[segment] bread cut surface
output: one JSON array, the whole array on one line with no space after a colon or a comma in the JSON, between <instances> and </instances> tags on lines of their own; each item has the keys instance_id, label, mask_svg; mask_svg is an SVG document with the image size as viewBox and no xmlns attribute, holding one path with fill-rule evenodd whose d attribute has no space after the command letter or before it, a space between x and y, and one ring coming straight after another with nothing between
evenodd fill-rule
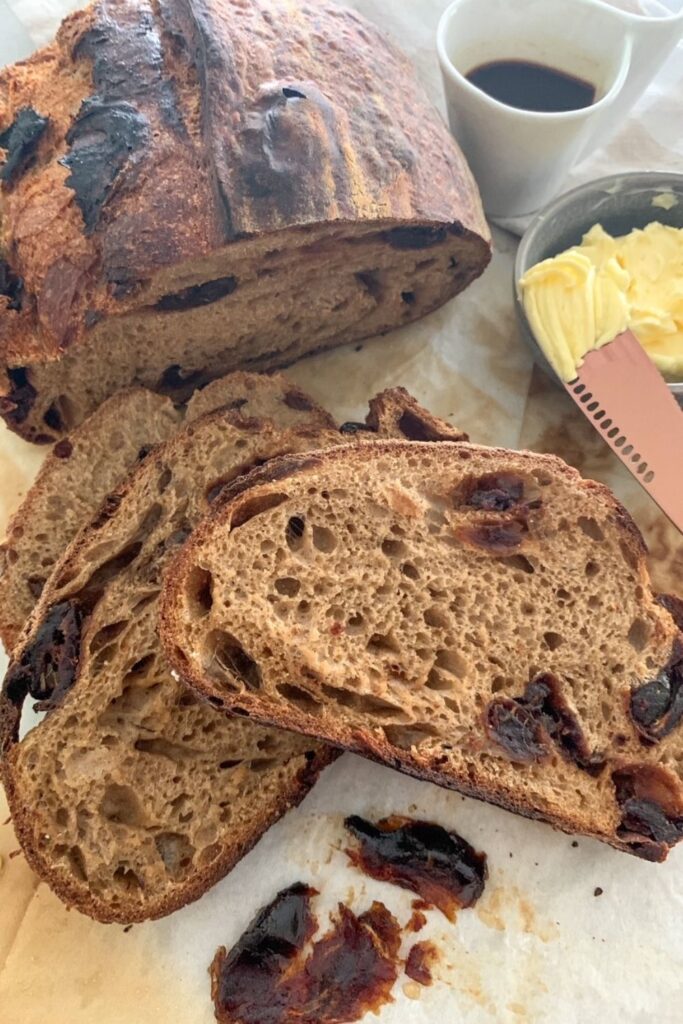
<instances>
[{"instance_id":1,"label":"bread cut surface","mask_svg":"<svg viewBox=\"0 0 683 1024\"><path fill-rule=\"evenodd\" d=\"M417 446L395 441L280 460L236 483L226 501L202 522L169 569L162 613L162 635L170 661L198 692L228 710L309 734L365 754L410 773L607 842L651 860L662 859L683 833L682 648L678 626L650 591L642 540L630 517L606 488L585 480L555 457L446 443Z\"/></svg>"},{"instance_id":2,"label":"bread cut surface","mask_svg":"<svg viewBox=\"0 0 683 1024\"><path fill-rule=\"evenodd\" d=\"M0 552L0 635L6 650L10 652L54 565L81 526L138 461L146 457L153 446L166 440L185 423L222 407L244 418L268 419L282 428L302 425L334 428L334 419L285 376L236 372L219 379L192 395L186 407L174 408L170 399L139 387L117 394L93 412L82 425L56 444L46 459L34 483L9 524ZM403 396L393 415L417 416L418 426L428 414L419 408L415 415L409 407L411 396ZM379 395L377 401L391 402Z\"/></svg>"},{"instance_id":3,"label":"bread cut surface","mask_svg":"<svg viewBox=\"0 0 683 1024\"><path fill-rule=\"evenodd\" d=\"M0 132L6 159L0 169L0 412L12 428L37 443L54 440L77 425L102 400L123 386L142 385L182 400L194 387L234 369L271 369L315 350L390 331L442 305L482 272L490 257L489 237L474 179L452 137L424 95L411 66L378 29L354 11L326 2L291 4L284 0L100 0L65 20L53 44L0 73Z\"/></svg>"},{"instance_id":4,"label":"bread cut surface","mask_svg":"<svg viewBox=\"0 0 683 1024\"><path fill-rule=\"evenodd\" d=\"M39 471L37 478L9 523L5 539L0 550L0 636L6 650L10 652L55 563L80 527L138 460L144 458L151 448L171 436L179 427L182 418L168 398L138 388L113 396L93 413L82 426L56 444Z\"/></svg>"},{"instance_id":5,"label":"bread cut surface","mask_svg":"<svg viewBox=\"0 0 683 1024\"><path fill-rule=\"evenodd\" d=\"M106 500L96 518L81 531L54 570L11 663L0 704L4 756L1 767L17 834L31 865L67 903L101 920L131 921L160 916L199 896L237 861L279 815L301 799L333 753L302 737L221 715L195 698L169 671L160 652L157 633L157 598L168 559L231 479L275 455L345 442L347 436L320 424L330 418L288 382L234 378L212 386L211 401L228 408L192 419L209 397L200 395L188 411L189 422L167 443L156 448ZM384 422L360 433L363 440L398 431L403 409L411 411L411 430L421 435L440 427L429 414L416 426L420 406L398 388L379 397ZM308 402L307 410L294 410L285 401L282 414L288 422L294 411L309 418L310 425L278 427L273 420L243 417L233 404L247 394L250 413L262 407L275 418L282 403L278 395ZM47 703L48 715L18 743L20 710L29 696Z\"/></svg>"}]
</instances>

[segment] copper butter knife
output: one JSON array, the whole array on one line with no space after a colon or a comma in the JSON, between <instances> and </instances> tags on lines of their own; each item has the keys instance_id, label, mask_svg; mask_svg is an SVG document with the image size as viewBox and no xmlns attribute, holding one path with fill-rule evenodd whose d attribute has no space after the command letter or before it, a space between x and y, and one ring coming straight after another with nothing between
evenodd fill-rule
<instances>
[{"instance_id":1,"label":"copper butter knife","mask_svg":"<svg viewBox=\"0 0 683 1024\"><path fill-rule=\"evenodd\" d=\"M565 384L567 391L613 450L678 529L683 533L683 413L659 372L631 331L626 331L604 346L587 354L576 379Z\"/></svg>"}]
</instances>

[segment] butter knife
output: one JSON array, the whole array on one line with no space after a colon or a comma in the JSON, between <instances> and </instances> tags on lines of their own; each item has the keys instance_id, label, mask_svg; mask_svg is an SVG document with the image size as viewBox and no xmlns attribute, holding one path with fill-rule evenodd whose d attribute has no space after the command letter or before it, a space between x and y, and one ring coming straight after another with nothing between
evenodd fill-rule
<instances>
[{"instance_id":1,"label":"butter knife","mask_svg":"<svg viewBox=\"0 0 683 1024\"><path fill-rule=\"evenodd\" d=\"M587 354L575 380L565 384L568 393L625 465L679 530L683 533L683 413L659 372L633 333L627 330L606 345Z\"/></svg>"}]
</instances>

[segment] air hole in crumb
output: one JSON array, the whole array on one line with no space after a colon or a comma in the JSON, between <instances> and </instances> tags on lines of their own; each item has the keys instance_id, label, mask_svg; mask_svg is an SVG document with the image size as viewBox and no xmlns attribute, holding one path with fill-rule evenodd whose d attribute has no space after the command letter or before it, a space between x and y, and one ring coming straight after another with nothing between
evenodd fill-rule
<instances>
[{"instance_id":1,"label":"air hole in crumb","mask_svg":"<svg viewBox=\"0 0 683 1024\"><path fill-rule=\"evenodd\" d=\"M418 746L423 742L438 735L437 730L432 727L425 724L413 725L387 725L383 726L384 733L390 744L399 748L408 750L414 746Z\"/></svg>"},{"instance_id":2,"label":"air hole in crumb","mask_svg":"<svg viewBox=\"0 0 683 1024\"><path fill-rule=\"evenodd\" d=\"M399 558L405 556L407 553L407 546L400 540L394 540L389 538L384 540L381 546L382 551L388 558Z\"/></svg>"},{"instance_id":3,"label":"air hole in crumb","mask_svg":"<svg viewBox=\"0 0 683 1024\"><path fill-rule=\"evenodd\" d=\"M297 707L304 712L314 714L320 712L320 702L304 689L293 684L287 683L283 683L276 686L277 691L283 698Z\"/></svg>"},{"instance_id":4,"label":"air hole in crumb","mask_svg":"<svg viewBox=\"0 0 683 1024\"><path fill-rule=\"evenodd\" d=\"M288 495L281 493L270 494L266 493L246 498L233 512L230 524L231 531L241 527L255 517L275 508L287 501Z\"/></svg>"},{"instance_id":5,"label":"air hole in crumb","mask_svg":"<svg viewBox=\"0 0 683 1024\"><path fill-rule=\"evenodd\" d=\"M174 879L185 877L192 865L194 854L194 848L185 835L171 832L160 832L155 837L155 844L160 857L169 876Z\"/></svg>"},{"instance_id":6,"label":"air hole in crumb","mask_svg":"<svg viewBox=\"0 0 683 1024\"><path fill-rule=\"evenodd\" d=\"M594 578L600 572L600 568L599 564L591 560L586 563L585 570L585 575L589 578Z\"/></svg>"},{"instance_id":7,"label":"air hole in crumb","mask_svg":"<svg viewBox=\"0 0 683 1024\"><path fill-rule=\"evenodd\" d=\"M595 519L591 517L580 516L577 521L580 530L591 539L597 542L601 542L605 540L605 536L601 527Z\"/></svg>"},{"instance_id":8,"label":"air hole in crumb","mask_svg":"<svg viewBox=\"0 0 683 1024\"><path fill-rule=\"evenodd\" d=\"M466 661L457 651L442 649L436 652L435 666L459 678L463 678L467 673L468 669L468 665Z\"/></svg>"},{"instance_id":9,"label":"air hole in crumb","mask_svg":"<svg viewBox=\"0 0 683 1024\"><path fill-rule=\"evenodd\" d=\"M315 548L324 553L330 553L337 547L337 539L334 533L329 528L318 526L313 526L312 531L312 541Z\"/></svg>"},{"instance_id":10,"label":"air hole in crumb","mask_svg":"<svg viewBox=\"0 0 683 1024\"><path fill-rule=\"evenodd\" d=\"M366 647L370 653L381 655L387 653L396 654L400 653L400 648L396 641L392 636L375 633L370 638Z\"/></svg>"},{"instance_id":11,"label":"air hole in crumb","mask_svg":"<svg viewBox=\"0 0 683 1024\"><path fill-rule=\"evenodd\" d=\"M89 650L92 656L109 644L120 635L128 624L128 620L121 620L102 627L92 637L89 644Z\"/></svg>"},{"instance_id":12,"label":"air hole in crumb","mask_svg":"<svg viewBox=\"0 0 683 1024\"><path fill-rule=\"evenodd\" d=\"M549 631L543 634L543 638L546 645L551 651L557 650L564 642L564 637L556 632Z\"/></svg>"},{"instance_id":13,"label":"air hole in crumb","mask_svg":"<svg viewBox=\"0 0 683 1024\"><path fill-rule=\"evenodd\" d=\"M447 691L453 689L453 680L445 677L433 666L429 671L425 685L428 688L435 691Z\"/></svg>"},{"instance_id":14,"label":"air hole in crumb","mask_svg":"<svg viewBox=\"0 0 683 1024\"><path fill-rule=\"evenodd\" d=\"M404 575L410 579L415 580L420 580L420 574L418 569L412 562L406 562L401 565L401 571Z\"/></svg>"},{"instance_id":15,"label":"air hole in crumb","mask_svg":"<svg viewBox=\"0 0 683 1024\"><path fill-rule=\"evenodd\" d=\"M644 651L652 632L651 624L647 621L637 616L632 623L627 636L629 644L638 652Z\"/></svg>"},{"instance_id":16,"label":"air hole in crumb","mask_svg":"<svg viewBox=\"0 0 683 1024\"><path fill-rule=\"evenodd\" d=\"M85 859L81 850L78 846L70 847L67 858L72 872L77 879L82 882L87 882L87 873L85 863Z\"/></svg>"},{"instance_id":17,"label":"air hole in crumb","mask_svg":"<svg viewBox=\"0 0 683 1024\"><path fill-rule=\"evenodd\" d=\"M404 303L408 305L413 305L416 301L416 294L412 291L402 291L401 294L401 298Z\"/></svg>"},{"instance_id":18,"label":"air hole in crumb","mask_svg":"<svg viewBox=\"0 0 683 1024\"><path fill-rule=\"evenodd\" d=\"M512 568L523 572L530 575L535 573L535 568L531 561L525 556L520 554L516 554L505 558L504 563Z\"/></svg>"},{"instance_id":19,"label":"air hole in crumb","mask_svg":"<svg viewBox=\"0 0 683 1024\"><path fill-rule=\"evenodd\" d=\"M437 606L431 606L424 611L423 617L426 624L433 628L447 629L449 624L449 619L445 611Z\"/></svg>"},{"instance_id":20,"label":"air hole in crumb","mask_svg":"<svg viewBox=\"0 0 683 1024\"><path fill-rule=\"evenodd\" d=\"M136 793L131 787L110 783L105 790L99 808L100 814L107 820L116 824L120 824L130 827L142 827L146 822L145 814Z\"/></svg>"},{"instance_id":21,"label":"air hole in crumb","mask_svg":"<svg viewBox=\"0 0 683 1024\"><path fill-rule=\"evenodd\" d=\"M115 887L129 894L136 894L142 892L142 885L140 879L133 869L123 866L119 866L115 871L113 875L113 880Z\"/></svg>"},{"instance_id":22,"label":"air hole in crumb","mask_svg":"<svg viewBox=\"0 0 683 1024\"><path fill-rule=\"evenodd\" d=\"M194 565L187 576L186 592L187 602L190 615L194 618L200 618L206 616L210 611L213 605L213 577L210 571L200 566Z\"/></svg>"},{"instance_id":23,"label":"air hole in crumb","mask_svg":"<svg viewBox=\"0 0 683 1024\"><path fill-rule=\"evenodd\" d=\"M359 612L350 617L347 624L347 630L351 633L361 631L365 624L364 616Z\"/></svg>"},{"instance_id":24,"label":"air hole in crumb","mask_svg":"<svg viewBox=\"0 0 683 1024\"><path fill-rule=\"evenodd\" d=\"M291 551L296 551L300 550L304 543L305 521L303 517L299 516L295 516L290 518L287 524L285 536L287 544Z\"/></svg>"},{"instance_id":25,"label":"air hole in crumb","mask_svg":"<svg viewBox=\"0 0 683 1024\"><path fill-rule=\"evenodd\" d=\"M250 689L258 689L261 684L261 671L256 662L235 637L223 630L213 630L207 636L204 642L204 668L208 675L230 689L235 689L235 685L230 677L234 676Z\"/></svg>"},{"instance_id":26,"label":"air hole in crumb","mask_svg":"<svg viewBox=\"0 0 683 1024\"><path fill-rule=\"evenodd\" d=\"M301 585L298 579L291 577L282 577L275 580L275 588L278 594L288 597L294 597L299 593Z\"/></svg>"},{"instance_id":27,"label":"air hole in crumb","mask_svg":"<svg viewBox=\"0 0 683 1024\"><path fill-rule=\"evenodd\" d=\"M378 718L387 718L400 721L406 718L406 712L400 707L372 694L364 694L326 684L321 684L321 689L324 696L344 707Z\"/></svg>"},{"instance_id":28,"label":"air hole in crumb","mask_svg":"<svg viewBox=\"0 0 683 1024\"><path fill-rule=\"evenodd\" d=\"M173 478L173 474L170 468L165 467L159 477L157 484L158 493L161 495L166 491Z\"/></svg>"},{"instance_id":29,"label":"air hole in crumb","mask_svg":"<svg viewBox=\"0 0 683 1024\"><path fill-rule=\"evenodd\" d=\"M254 772L264 772L272 770L281 763L275 758L254 758L249 763L250 770Z\"/></svg>"}]
</instances>

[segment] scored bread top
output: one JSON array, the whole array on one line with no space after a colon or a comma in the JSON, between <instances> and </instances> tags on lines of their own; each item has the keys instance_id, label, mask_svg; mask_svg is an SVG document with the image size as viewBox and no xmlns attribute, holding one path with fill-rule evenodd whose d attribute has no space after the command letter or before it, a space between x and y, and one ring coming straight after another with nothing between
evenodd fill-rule
<instances>
[{"instance_id":1,"label":"scored bread top","mask_svg":"<svg viewBox=\"0 0 683 1024\"><path fill-rule=\"evenodd\" d=\"M346 436L316 424L323 412L310 408L311 425L278 429L271 420L242 417L232 408L191 420L174 438L156 448L106 501L95 519L81 531L53 571L12 660L0 702L0 738L5 755L0 765L17 834L30 864L66 902L100 920L132 921L161 916L197 897L226 872L285 809L301 799L333 753L304 738L215 713L209 704L198 702L166 667L157 642L157 605L161 583L169 557L230 480L275 455L345 442ZM20 710L30 693L50 713L18 743ZM409 396L399 390L382 395L382 405L393 424L401 419L400 409L420 410ZM235 381L214 387L212 400L233 402ZM279 406L275 390L264 383L272 409ZM434 418L425 413L425 428L417 433L436 428ZM376 437L375 428L360 433L363 439Z\"/></svg>"},{"instance_id":2,"label":"scored bread top","mask_svg":"<svg viewBox=\"0 0 683 1024\"><path fill-rule=\"evenodd\" d=\"M239 481L195 532L169 568L162 608L162 638L170 661L195 690L222 707L351 748L411 773L608 842L649 859L661 859L683 833L681 717L682 638L671 616L652 596L638 529L610 492L553 457L444 443L418 447L399 442L284 458Z\"/></svg>"},{"instance_id":3,"label":"scored bread top","mask_svg":"<svg viewBox=\"0 0 683 1024\"><path fill-rule=\"evenodd\" d=\"M328 2L292 5L283 0L100 0L65 20L53 44L0 74L0 130L8 154L2 170L2 251L8 254L1 279L7 307L0 315L0 355L11 368L59 358L65 348L78 344L103 316L164 301L167 268L187 265L189 287L201 261L232 243L288 229L353 224L361 231L389 227L387 244L411 248L410 230L422 230L424 236L471 235L479 241L480 270L488 260L488 233L474 179L445 124L429 104L411 66L378 29L354 11ZM174 302L182 286L174 276Z\"/></svg>"}]
</instances>

